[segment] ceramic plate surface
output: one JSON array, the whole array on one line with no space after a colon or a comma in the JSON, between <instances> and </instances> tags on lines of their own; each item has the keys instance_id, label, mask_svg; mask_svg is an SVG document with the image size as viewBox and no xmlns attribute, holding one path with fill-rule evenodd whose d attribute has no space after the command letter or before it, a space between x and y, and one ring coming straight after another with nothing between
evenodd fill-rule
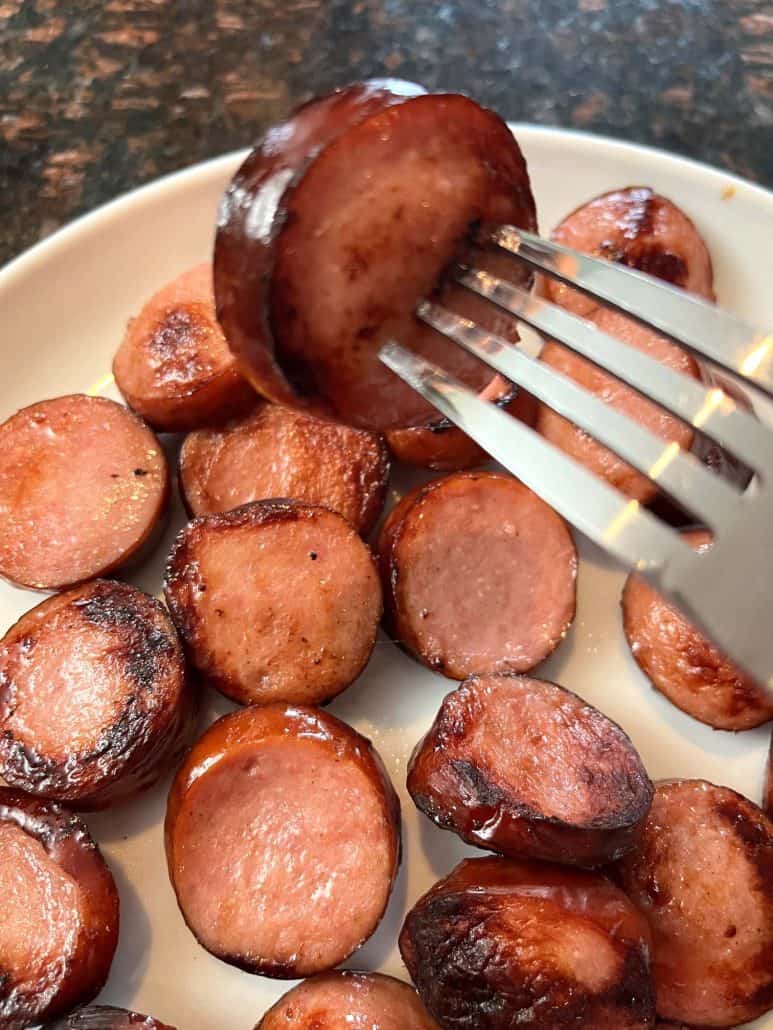
<instances>
[{"instance_id":1,"label":"ceramic plate surface","mask_svg":"<svg viewBox=\"0 0 773 1030\"><path fill-rule=\"evenodd\" d=\"M182 270L210 256L216 204L241 155L230 155L169 177L116 201L44 241L0 272L0 419L37 400L77 391L97 392L118 398L108 373L127 320L155 290ZM215 959L199 947L183 923L168 878L161 839L168 779L141 800L87 819L116 876L122 904L120 946L101 1001L137 1009L185 1030L249 1030L290 984L247 975ZM764 326L773 326L773 293L770 282L770 234L773 223L773 195L721 172L656 151L576 133L516 125L515 130L527 158L543 234L575 206L607 189L637 184L650 185L682 206L697 224L713 255L719 303ZM577 618L569 637L537 673L577 692L623 726L633 738L652 777L703 777L760 800L769 727L736 735L711 730L680 712L652 690L630 657L621 627L619 601L624 574L593 547L579 540L581 555ZM366 672L330 708L372 739L382 755L403 803L404 858L388 912L378 931L346 965L408 978L394 943L405 912L417 897L472 849L434 826L416 810L404 788L407 758L454 683L419 666L382 635ZM165 554L185 518L178 501L165 537L152 561L128 578L150 592L159 595ZM0 587L0 632L41 597L2 583ZM213 692L205 699L208 720L233 707ZM395 476L392 497L404 491L410 480ZM773 1030L773 1013L752 1025Z\"/></svg>"}]
</instances>

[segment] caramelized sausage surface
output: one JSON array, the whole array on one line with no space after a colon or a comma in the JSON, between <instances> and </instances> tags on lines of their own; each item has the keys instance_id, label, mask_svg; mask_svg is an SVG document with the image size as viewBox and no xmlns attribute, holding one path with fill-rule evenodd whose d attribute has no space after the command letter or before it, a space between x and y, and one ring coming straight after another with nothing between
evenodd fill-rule
<instances>
[{"instance_id":1,"label":"caramelized sausage surface","mask_svg":"<svg viewBox=\"0 0 773 1030\"><path fill-rule=\"evenodd\" d=\"M373 557L352 526L341 516L325 508L288 500L255 502L226 513L197 518L181 531L167 562L165 591L172 617L182 637L189 660L217 689L240 703L268 703L276 700L315 704L330 699L351 684L366 665L374 645L382 607L381 591Z\"/></svg>"},{"instance_id":2,"label":"caramelized sausage surface","mask_svg":"<svg viewBox=\"0 0 773 1030\"><path fill-rule=\"evenodd\" d=\"M132 1030L175 1030L177 1029L152 1017L110 1006L89 1006L77 1010L65 1018L51 1025L47 1030Z\"/></svg>"},{"instance_id":3,"label":"caramelized sausage surface","mask_svg":"<svg viewBox=\"0 0 773 1030\"><path fill-rule=\"evenodd\" d=\"M265 1014L255 1030L349 1030L362 1027L368 1030L438 1030L437 1025L427 1012L415 990L404 982L382 974L339 971L320 975L303 982L288 992Z\"/></svg>"},{"instance_id":4,"label":"caramelized sausage surface","mask_svg":"<svg viewBox=\"0 0 773 1030\"><path fill-rule=\"evenodd\" d=\"M548 656L560 643L574 618L577 555L571 535L562 518L513 477L492 473L460 473L430 483L394 509L384 525L377 544L390 629L397 641L420 661L452 678L461 679L476 673L526 672Z\"/></svg>"},{"instance_id":5,"label":"caramelized sausage surface","mask_svg":"<svg viewBox=\"0 0 773 1030\"><path fill-rule=\"evenodd\" d=\"M238 371L235 359L228 347L215 314L211 263L203 263L178 276L150 298L137 317L130 320L123 340L114 358L113 371L117 385L129 406L157 430L167 432L187 431L236 415L254 401L255 393Z\"/></svg>"},{"instance_id":6,"label":"caramelized sausage surface","mask_svg":"<svg viewBox=\"0 0 773 1030\"><path fill-rule=\"evenodd\" d=\"M623 626L634 658L653 686L681 710L716 729L742 730L754 727L773 719L773 698L715 647L682 613L638 576L630 575L626 583L622 597ZM687 542L700 553L710 546L710 534L703 531L692 531L684 535Z\"/></svg>"},{"instance_id":7,"label":"caramelized sausage surface","mask_svg":"<svg viewBox=\"0 0 773 1030\"><path fill-rule=\"evenodd\" d=\"M763 807L769 817L773 817L773 739L772 737L767 762L763 795Z\"/></svg>"},{"instance_id":8,"label":"caramelized sausage surface","mask_svg":"<svg viewBox=\"0 0 773 1030\"><path fill-rule=\"evenodd\" d=\"M652 799L653 787L630 739L617 725L573 694L553 684L524 677L488 676L471 678L445 698L432 728L413 753L408 770L408 790L418 807L440 826L454 831L471 844L508 855L593 867L612 861L634 847Z\"/></svg>"},{"instance_id":9,"label":"caramelized sausage surface","mask_svg":"<svg viewBox=\"0 0 773 1030\"><path fill-rule=\"evenodd\" d=\"M82 820L54 803L41 801L14 789L0 786L0 897L3 901L0 927L0 1023L4 1030L18 1030L58 1016L94 997L106 981L118 940L119 900L114 879Z\"/></svg>"},{"instance_id":10,"label":"caramelized sausage surface","mask_svg":"<svg viewBox=\"0 0 773 1030\"><path fill-rule=\"evenodd\" d=\"M649 920L653 936L653 967L660 1017L701 1027L729 1027L755 1019L773 1008L773 824L757 806L732 790L699 780L677 780L658 785L639 849L622 859L617 868L622 887Z\"/></svg>"},{"instance_id":11,"label":"caramelized sausage surface","mask_svg":"<svg viewBox=\"0 0 773 1030\"><path fill-rule=\"evenodd\" d=\"M83 809L104 807L150 786L188 745L196 707L186 680L182 650L166 609L156 600L126 583L96 580L50 598L23 615L0 640L0 774L13 786Z\"/></svg>"},{"instance_id":12,"label":"caramelized sausage surface","mask_svg":"<svg viewBox=\"0 0 773 1030\"><path fill-rule=\"evenodd\" d=\"M229 510L251 501L279 497L287 497L328 507L346 517L362 535L367 535L379 517L384 503L389 473L389 461L383 439L374 434L321 419L277 405L262 402L251 413L220 428L198 430L186 438L180 454L180 486L188 509L194 515L211 514Z\"/></svg>"},{"instance_id":13,"label":"caramelized sausage surface","mask_svg":"<svg viewBox=\"0 0 773 1030\"><path fill-rule=\"evenodd\" d=\"M448 1030L507 1030L523 1024L546 1030L563 1030L567 1027L592 1027L597 1030L638 1030L654 1026L654 993L649 968L647 923L619 889L601 875L549 865L495 858L465 860L418 901L408 915L399 939L402 956L430 1013Z\"/></svg>"},{"instance_id":14,"label":"caramelized sausage surface","mask_svg":"<svg viewBox=\"0 0 773 1030\"><path fill-rule=\"evenodd\" d=\"M218 720L194 746L177 775L169 797L165 827L166 851L170 875L184 919L201 944L214 955L247 971L284 979L308 976L340 964L373 933L386 907L398 867L400 846L399 802L381 762L369 741L332 715L310 707L273 705L239 710Z\"/></svg>"},{"instance_id":15,"label":"caramelized sausage surface","mask_svg":"<svg viewBox=\"0 0 773 1030\"><path fill-rule=\"evenodd\" d=\"M56 589L110 572L122 565L147 542L165 509L170 486L166 459L156 437L134 414L107 398L71 395L41 402L22 409L0 426L0 574L19 585L42 589Z\"/></svg>"}]
</instances>

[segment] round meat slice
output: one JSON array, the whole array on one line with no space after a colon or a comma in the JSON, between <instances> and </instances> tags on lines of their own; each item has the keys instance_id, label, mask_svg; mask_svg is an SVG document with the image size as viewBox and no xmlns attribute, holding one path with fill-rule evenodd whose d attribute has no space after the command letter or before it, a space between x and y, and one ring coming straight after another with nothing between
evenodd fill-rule
<instances>
[{"instance_id":1,"label":"round meat slice","mask_svg":"<svg viewBox=\"0 0 773 1030\"><path fill-rule=\"evenodd\" d=\"M658 784L640 848L621 860L617 868L622 887L650 921L653 937L653 972L656 986L658 1014L664 1019L702 1027L729 1027L758 1018L773 1007L773 824L756 805L728 788L715 786L702 780L683 780Z\"/></svg>"},{"instance_id":2,"label":"round meat slice","mask_svg":"<svg viewBox=\"0 0 773 1030\"><path fill-rule=\"evenodd\" d=\"M608 192L582 205L566 217L552 233L553 240L578 251L619 263L648 274L714 302L712 262L704 241L691 219L671 201L646 186L634 186ZM588 318L598 308L599 302L554 280L545 279L545 286L550 299Z\"/></svg>"},{"instance_id":3,"label":"round meat slice","mask_svg":"<svg viewBox=\"0 0 773 1030\"><path fill-rule=\"evenodd\" d=\"M150 538L165 509L169 491L169 476L165 456L157 439L142 421L122 406L106 398L72 395L37 403L18 412L0 426L0 575L22 586L52 590L110 572L125 564Z\"/></svg>"},{"instance_id":4,"label":"round meat slice","mask_svg":"<svg viewBox=\"0 0 773 1030\"><path fill-rule=\"evenodd\" d=\"M65 1018L51 1025L47 1030L176 1030L171 1026L161 1022L152 1017L110 1006L88 1006L77 1010Z\"/></svg>"},{"instance_id":5,"label":"round meat slice","mask_svg":"<svg viewBox=\"0 0 773 1030\"><path fill-rule=\"evenodd\" d=\"M493 379L489 370L415 317L417 301L435 291L447 266L466 251L473 230L507 222L534 230L537 221L525 161L508 127L499 117L459 94L428 95L412 84L378 80L355 85L301 107L287 122L270 130L234 177L221 206L214 265L218 314L229 342L256 387L270 399L284 403L323 403L345 422L375 430L427 424L437 413L377 359L381 344L393 336L480 390ZM458 287L443 293L452 307L470 302Z\"/></svg>"},{"instance_id":6,"label":"round meat slice","mask_svg":"<svg viewBox=\"0 0 773 1030\"><path fill-rule=\"evenodd\" d=\"M418 901L407 915L399 940L402 956L428 1010L443 1027L506 1030L526 1024L544 1030L564 1030L571 1026L608 1030L640 1030L654 1026L654 991L649 968L649 935L647 923L622 892L602 875L540 863L518 862L500 857L465 860Z\"/></svg>"},{"instance_id":7,"label":"round meat slice","mask_svg":"<svg viewBox=\"0 0 773 1030\"><path fill-rule=\"evenodd\" d=\"M773 739L772 737L769 751L767 763L763 799L763 807L767 814L773 818Z\"/></svg>"},{"instance_id":8,"label":"round meat slice","mask_svg":"<svg viewBox=\"0 0 773 1030\"><path fill-rule=\"evenodd\" d=\"M119 901L114 879L82 820L55 804L44 802L7 787L0 787L0 896L3 905L0 932L0 1024L4 1030L19 1030L65 1013L78 1004L90 1001L105 984L118 939Z\"/></svg>"},{"instance_id":9,"label":"round meat slice","mask_svg":"<svg viewBox=\"0 0 773 1030\"><path fill-rule=\"evenodd\" d=\"M156 293L144 306L138 316L130 320L123 340L114 358L113 371L117 385L130 407L148 421L156 430L167 432L187 431L236 415L254 402L255 392L240 374L216 317L211 264L203 263L183 273Z\"/></svg>"},{"instance_id":10,"label":"round meat slice","mask_svg":"<svg viewBox=\"0 0 773 1030\"><path fill-rule=\"evenodd\" d=\"M158 601L126 583L97 580L51 597L22 616L0 642L0 774L13 786L83 809L102 808L150 786L180 755L189 742L196 708L186 680L182 649L167 611Z\"/></svg>"},{"instance_id":11,"label":"round meat slice","mask_svg":"<svg viewBox=\"0 0 773 1030\"><path fill-rule=\"evenodd\" d=\"M420 489L394 511L381 530L378 548L391 635L409 652L433 669L458 680L477 673L527 672L552 653L566 633L574 617L577 561L573 539L564 521L537 496L512 477L494 473L457 473Z\"/></svg>"},{"instance_id":12,"label":"round meat slice","mask_svg":"<svg viewBox=\"0 0 773 1030\"><path fill-rule=\"evenodd\" d=\"M634 658L653 686L681 710L716 729L745 730L773 719L773 698L715 647L678 609L658 593L639 576L630 575L626 583L622 597L624 631ZM711 542L710 533L703 531L692 531L683 535L687 542L699 552L707 550Z\"/></svg>"},{"instance_id":13,"label":"round meat slice","mask_svg":"<svg viewBox=\"0 0 773 1030\"><path fill-rule=\"evenodd\" d=\"M231 422L221 429L204 429L190 434L185 440L180 455L180 486L188 509L194 515L220 513L255 500L289 497L330 508L348 519L363 536L368 534L380 515L384 503L389 473L389 459L383 439L375 434L355 429L270 403L262 403L246 416Z\"/></svg>"},{"instance_id":14,"label":"round meat slice","mask_svg":"<svg viewBox=\"0 0 773 1030\"><path fill-rule=\"evenodd\" d=\"M183 916L201 945L218 957L247 971L284 979L307 976L330 969L346 959L374 931L386 908L399 862L399 802L381 762L369 741L332 715L310 707L273 705L243 709L222 717L198 740L178 773L169 796L165 829L169 872Z\"/></svg>"},{"instance_id":15,"label":"round meat slice","mask_svg":"<svg viewBox=\"0 0 773 1030\"><path fill-rule=\"evenodd\" d=\"M167 562L165 591L172 617L182 637L190 661L217 689L238 702L265 704L278 701L317 704L328 700L349 686L365 667L373 648L382 611L382 598L376 566L368 548L343 516L324 508L289 500L255 502L226 513L197 518L181 531Z\"/></svg>"},{"instance_id":16,"label":"round meat slice","mask_svg":"<svg viewBox=\"0 0 773 1030\"><path fill-rule=\"evenodd\" d=\"M350 1030L361 1027L370 1030L438 1030L437 1024L429 1015L415 990L407 984L392 977L376 973L354 972L348 970L320 975L303 982L288 992L265 1014L255 1030Z\"/></svg>"},{"instance_id":17,"label":"round meat slice","mask_svg":"<svg viewBox=\"0 0 773 1030\"><path fill-rule=\"evenodd\" d=\"M611 720L573 694L554 684L517 676L472 677L445 698L430 731L418 745L409 764L407 787L416 805L438 825L456 832L468 843L514 857L534 858L588 867L603 865L634 848L652 800L653 788L639 756L627 735Z\"/></svg>"}]
</instances>

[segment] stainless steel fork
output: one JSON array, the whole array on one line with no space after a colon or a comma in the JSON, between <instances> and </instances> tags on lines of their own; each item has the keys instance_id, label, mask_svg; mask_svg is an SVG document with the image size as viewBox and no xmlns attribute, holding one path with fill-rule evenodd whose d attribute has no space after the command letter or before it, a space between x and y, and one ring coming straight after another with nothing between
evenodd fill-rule
<instances>
[{"instance_id":1,"label":"stainless steel fork","mask_svg":"<svg viewBox=\"0 0 773 1030\"><path fill-rule=\"evenodd\" d=\"M773 442L773 432L717 388L709 388L613 338L577 316L484 271L459 266L453 278L545 336L558 341L635 388L730 451L756 473L751 486L742 493L675 444L664 441L524 351L437 304L425 300L418 308L418 317L600 441L649 478L713 532L713 547L699 556L669 527L635 500L628 499L537 434L395 341L385 344L379 356L386 365L587 536L670 598L725 652L769 690L773 690ZM773 396L773 335L759 332L731 314L639 272L587 256L506 225L493 233L492 242L537 270L577 288L639 320Z\"/></svg>"}]
</instances>

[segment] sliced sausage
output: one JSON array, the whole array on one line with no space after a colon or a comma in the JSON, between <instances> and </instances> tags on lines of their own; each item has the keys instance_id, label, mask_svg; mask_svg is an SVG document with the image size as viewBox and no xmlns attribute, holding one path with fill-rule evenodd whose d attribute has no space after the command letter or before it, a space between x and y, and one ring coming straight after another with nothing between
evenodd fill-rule
<instances>
[{"instance_id":1,"label":"sliced sausage","mask_svg":"<svg viewBox=\"0 0 773 1030\"><path fill-rule=\"evenodd\" d=\"M89 1006L77 1010L65 1018L51 1025L50 1030L129 1030L133 1028L140 1030L175 1030L175 1028L152 1017L109 1006Z\"/></svg>"},{"instance_id":2,"label":"sliced sausage","mask_svg":"<svg viewBox=\"0 0 773 1030\"><path fill-rule=\"evenodd\" d=\"M526 672L547 657L565 636L574 616L577 558L572 536L563 520L537 496L512 477L494 473L458 473L421 488L385 522L378 545L390 629L397 642L431 668L460 680L475 673Z\"/></svg>"},{"instance_id":3,"label":"sliced sausage","mask_svg":"<svg viewBox=\"0 0 773 1030\"><path fill-rule=\"evenodd\" d=\"M332 715L310 707L273 705L239 710L221 718L199 739L176 776L169 798L165 828L169 872L184 919L201 944L218 957L248 971L283 979L307 976L330 969L348 957L374 931L386 908L399 862L399 802L381 762L369 741Z\"/></svg>"},{"instance_id":4,"label":"sliced sausage","mask_svg":"<svg viewBox=\"0 0 773 1030\"><path fill-rule=\"evenodd\" d=\"M181 531L167 562L165 591L172 617L182 637L190 661L217 689L240 703L268 703L274 701L321 703L340 693L360 674L372 653L382 609L380 584L373 557L352 526L340 515L324 508L289 500L258 501L226 513L197 518Z\"/></svg>"},{"instance_id":5,"label":"sliced sausage","mask_svg":"<svg viewBox=\"0 0 773 1030\"><path fill-rule=\"evenodd\" d=\"M152 296L136 318L130 320L123 340L114 358L113 371L117 385L130 407L157 430L167 432L187 431L236 415L254 401L255 393L238 371L236 361L229 349L215 314L211 263L203 263L183 273Z\"/></svg>"},{"instance_id":6,"label":"sliced sausage","mask_svg":"<svg viewBox=\"0 0 773 1030\"><path fill-rule=\"evenodd\" d=\"M773 817L773 739L772 737L767 761L765 781L763 797L763 808L769 816Z\"/></svg>"},{"instance_id":7,"label":"sliced sausage","mask_svg":"<svg viewBox=\"0 0 773 1030\"><path fill-rule=\"evenodd\" d=\"M773 718L773 698L715 647L678 609L658 593L639 576L630 575L621 596L624 631L634 658L654 687L684 712L716 729L742 730L757 726ZM703 530L684 534L688 543L700 553L710 547L711 535Z\"/></svg>"},{"instance_id":8,"label":"sliced sausage","mask_svg":"<svg viewBox=\"0 0 773 1030\"><path fill-rule=\"evenodd\" d=\"M654 992L649 969L649 935L646 922L620 890L601 875L549 865L496 858L466 859L418 901L406 918L399 940L402 957L430 1013L448 1030L506 1030L526 1024L544 1030L565 1030L568 1026L591 1027L595 1030L638 1030L654 1026Z\"/></svg>"},{"instance_id":9,"label":"sliced sausage","mask_svg":"<svg viewBox=\"0 0 773 1030\"><path fill-rule=\"evenodd\" d=\"M72 395L37 403L18 412L0 426L0 574L19 585L42 589L61 588L117 569L148 542L165 509L169 491L169 474L163 450L153 433L126 408L106 398Z\"/></svg>"},{"instance_id":10,"label":"sliced sausage","mask_svg":"<svg viewBox=\"0 0 773 1030\"><path fill-rule=\"evenodd\" d=\"M94 581L50 598L26 613L0 640L0 774L13 786L83 809L104 807L150 786L180 755L189 742L196 707L186 680L182 649L167 611L158 601L130 585L113 581Z\"/></svg>"},{"instance_id":11,"label":"sliced sausage","mask_svg":"<svg viewBox=\"0 0 773 1030\"><path fill-rule=\"evenodd\" d=\"M415 750L408 767L408 790L417 806L440 826L458 833L468 843L508 855L593 867L607 863L634 848L651 803L653 788L639 756L627 735L611 720L573 694L554 684L517 676L472 677L445 698L428 734Z\"/></svg>"},{"instance_id":12,"label":"sliced sausage","mask_svg":"<svg viewBox=\"0 0 773 1030\"><path fill-rule=\"evenodd\" d=\"M0 934L0 1024L4 1030L19 1030L65 1013L78 1004L90 1001L105 984L118 939L119 901L114 879L82 820L56 804L39 800L11 788L0 787L0 896L2 903Z\"/></svg>"},{"instance_id":13,"label":"sliced sausage","mask_svg":"<svg viewBox=\"0 0 773 1030\"><path fill-rule=\"evenodd\" d=\"M683 780L658 784L640 848L621 860L617 869L623 888L649 920L653 936L653 966L659 1015L664 1019L704 1027L729 1027L755 1019L773 1007L773 824L758 807L734 791L699 780Z\"/></svg>"},{"instance_id":14,"label":"sliced sausage","mask_svg":"<svg viewBox=\"0 0 773 1030\"><path fill-rule=\"evenodd\" d=\"M279 497L288 497L328 507L346 517L362 535L367 535L379 517L384 503L389 473L389 460L382 437L270 403L261 403L248 415L228 423L225 427L199 430L186 437L180 455L180 485L187 507L193 515L212 514L229 510L251 501Z\"/></svg>"},{"instance_id":15,"label":"sliced sausage","mask_svg":"<svg viewBox=\"0 0 773 1030\"><path fill-rule=\"evenodd\" d=\"M425 424L436 412L377 360L380 345L392 335L481 390L492 378L488 369L414 318L417 301L435 289L445 268L465 249L473 228L505 222L534 229L537 221L526 166L517 144L503 120L465 97L449 94L430 96L411 84L378 81L356 85L303 107L285 123L270 130L236 174L223 201L215 250L215 286L218 314L230 344L257 389L275 401L298 404L302 399L320 401L346 422L376 430ZM459 288L448 290L448 303L474 304Z\"/></svg>"},{"instance_id":16,"label":"sliced sausage","mask_svg":"<svg viewBox=\"0 0 773 1030\"><path fill-rule=\"evenodd\" d=\"M437 1025L427 1012L415 990L407 984L392 977L376 973L353 972L348 970L319 975L303 982L288 992L265 1014L255 1030L345 1030L362 1027L368 1030L438 1030Z\"/></svg>"}]
</instances>

